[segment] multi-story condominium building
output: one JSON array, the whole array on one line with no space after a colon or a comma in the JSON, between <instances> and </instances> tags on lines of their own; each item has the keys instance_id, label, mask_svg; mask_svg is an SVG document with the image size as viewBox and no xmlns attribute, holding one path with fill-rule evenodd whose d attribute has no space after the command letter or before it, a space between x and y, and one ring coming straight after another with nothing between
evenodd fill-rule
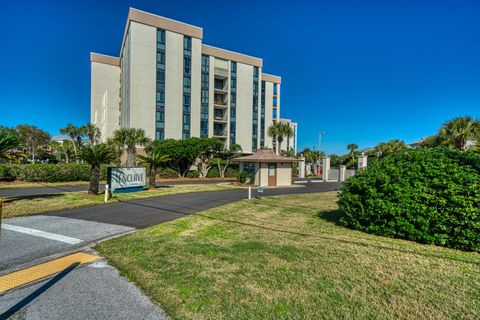
<instances>
[{"instance_id":1,"label":"multi-story condominium building","mask_svg":"<svg viewBox=\"0 0 480 320\"><path fill-rule=\"evenodd\" d=\"M210 46L203 43L203 29L187 24L130 8L119 57L91 53L91 122L97 125L101 132L101 142L111 136L114 131L122 127L144 129L148 137L154 139L184 139L190 137L217 137L223 140L226 146L236 143L241 145L244 152L253 152L260 148L273 147L272 138L267 135L268 128L275 120L280 122L280 77L263 73L263 60L258 58Z\"/></svg>"}]
</instances>

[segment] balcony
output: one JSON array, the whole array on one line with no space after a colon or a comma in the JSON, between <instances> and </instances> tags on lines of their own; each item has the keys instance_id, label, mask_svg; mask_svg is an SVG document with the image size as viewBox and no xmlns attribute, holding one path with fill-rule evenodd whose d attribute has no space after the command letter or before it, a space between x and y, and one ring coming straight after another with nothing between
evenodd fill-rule
<instances>
[{"instance_id":1,"label":"balcony","mask_svg":"<svg viewBox=\"0 0 480 320\"><path fill-rule=\"evenodd\" d=\"M228 69L226 69L218 67L214 67L214 74L215 76L219 76L221 78L228 78Z\"/></svg>"},{"instance_id":2,"label":"balcony","mask_svg":"<svg viewBox=\"0 0 480 320\"><path fill-rule=\"evenodd\" d=\"M222 138L226 138L227 136L226 130L214 130L213 135L215 137Z\"/></svg>"},{"instance_id":3,"label":"balcony","mask_svg":"<svg viewBox=\"0 0 480 320\"><path fill-rule=\"evenodd\" d=\"M214 122L219 123L227 123L227 118L226 114L224 115L214 115Z\"/></svg>"}]
</instances>

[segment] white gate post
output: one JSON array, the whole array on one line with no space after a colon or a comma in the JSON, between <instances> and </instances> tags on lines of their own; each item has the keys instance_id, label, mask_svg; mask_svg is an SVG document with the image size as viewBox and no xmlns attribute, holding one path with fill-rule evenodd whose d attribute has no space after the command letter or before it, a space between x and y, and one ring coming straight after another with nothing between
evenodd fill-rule
<instances>
[{"instance_id":1,"label":"white gate post","mask_svg":"<svg viewBox=\"0 0 480 320\"><path fill-rule=\"evenodd\" d=\"M346 171L346 167L345 165L341 165L339 171L339 181L345 181Z\"/></svg>"},{"instance_id":2,"label":"white gate post","mask_svg":"<svg viewBox=\"0 0 480 320\"><path fill-rule=\"evenodd\" d=\"M323 158L322 169L322 180L326 182L328 179L330 168L330 158L331 157L327 156Z\"/></svg>"},{"instance_id":3,"label":"white gate post","mask_svg":"<svg viewBox=\"0 0 480 320\"><path fill-rule=\"evenodd\" d=\"M106 203L108 200L109 189L109 185L107 184L105 185L105 189L104 202Z\"/></svg>"},{"instance_id":4,"label":"white gate post","mask_svg":"<svg viewBox=\"0 0 480 320\"><path fill-rule=\"evenodd\" d=\"M305 157L301 156L299 159L301 160L298 163L298 178L305 178Z\"/></svg>"},{"instance_id":5,"label":"white gate post","mask_svg":"<svg viewBox=\"0 0 480 320\"><path fill-rule=\"evenodd\" d=\"M361 156L359 156L358 161L358 170L359 172L363 170L366 166L367 168L367 159L368 159L366 155L362 152Z\"/></svg>"}]
</instances>

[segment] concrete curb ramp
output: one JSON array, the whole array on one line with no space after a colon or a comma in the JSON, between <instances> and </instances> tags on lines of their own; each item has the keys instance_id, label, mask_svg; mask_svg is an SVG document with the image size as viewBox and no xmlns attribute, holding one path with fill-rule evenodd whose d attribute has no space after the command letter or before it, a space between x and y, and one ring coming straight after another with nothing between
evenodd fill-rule
<instances>
[{"instance_id":1,"label":"concrete curb ramp","mask_svg":"<svg viewBox=\"0 0 480 320\"><path fill-rule=\"evenodd\" d=\"M25 269L10 273L0 277L0 296L11 290L49 277L71 268L81 265L93 262L101 258L95 255L79 252L43 263Z\"/></svg>"}]
</instances>

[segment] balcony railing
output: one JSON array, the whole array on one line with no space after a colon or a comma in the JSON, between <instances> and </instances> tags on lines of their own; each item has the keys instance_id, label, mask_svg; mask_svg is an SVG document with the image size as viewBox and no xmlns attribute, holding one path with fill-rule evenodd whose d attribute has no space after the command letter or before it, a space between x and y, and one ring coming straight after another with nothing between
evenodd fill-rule
<instances>
[{"instance_id":1,"label":"balcony railing","mask_svg":"<svg viewBox=\"0 0 480 320\"><path fill-rule=\"evenodd\" d=\"M214 70L214 74L219 75L224 77L228 77L228 70L226 69L221 68L217 67L215 67Z\"/></svg>"},{"instance_id":2,"label":"balcony railing","mask_svg":"<svg viewBox=\"0 0 480 320\"><path fill-rule=\"evenodd\" d=\"M224 130L214 130L214 136L222 137L226 137L226 131Z\"/></svg>"}]
</instances>

